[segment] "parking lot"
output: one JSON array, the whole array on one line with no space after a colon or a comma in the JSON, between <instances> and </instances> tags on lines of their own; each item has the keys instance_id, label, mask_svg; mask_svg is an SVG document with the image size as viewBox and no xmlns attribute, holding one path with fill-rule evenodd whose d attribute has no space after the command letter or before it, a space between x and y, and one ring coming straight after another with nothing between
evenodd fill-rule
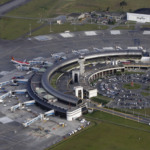
<instances>
[{"instance_id":1,"label":"parking lot","mask_svg":"<svg viewBox=\"0 0 150 150\"><path fill-rule=\"evenodd\" d=\"M150 73L148 70L147 72L137 73L136 72L132 74L117 75L108 77L102 81L98 83L98 85L99 93L105 96L109 97L113 99L109 104L107 104L108 107L117 108L139 109L150 107L150 100L149 102L150 95L148 94L145 96L142 95L143 91L144 92L150 93L150 91L146 89L150 83ZM131 89L125 88L125 85L131 85ZM138 85L140 87L135 88L134 89L134 85ZM133 85L133 90L132 88Z\"/></svg>"}]
</instances>

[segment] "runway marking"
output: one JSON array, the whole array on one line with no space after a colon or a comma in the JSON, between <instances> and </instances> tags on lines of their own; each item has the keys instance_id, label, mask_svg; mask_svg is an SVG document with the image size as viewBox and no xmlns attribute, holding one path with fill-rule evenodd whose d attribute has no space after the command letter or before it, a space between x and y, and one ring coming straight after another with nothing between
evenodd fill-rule
<instances>
[{"instance_id":1,"label":"runway marking","mask_svg":"<svg viewBox=\"0 0 150 150\"><path fill-rule=\"evenodd\" d=\"M94 31L86 31L84 32L86 36L94 36L98 34Z\"/></svg>"},{"instance_id":2,"label":"runway marking","mask_svg":"<svg viewBox=\"0 0 150 150\"><path fill-rule=\"evenodd\" d=\"M4 124L8 123L13 122L13 120L5 116L6 117L1 117L0 120L0 122Z\"/></svg>"},{"instance_id":3,"label":"runway marking","mask_svg":"<svg viewBox=\"0 0 150 150\"><path fill-rule=\"evenodd\" d=\"M120 30L112 30L110 31L111 35L120 35L121 34Z\"/></svg>"},{"instance_id":4,"label":"runway marking","mask_svg":"<svg viewBox=\"0 0 150 150\"><path fill-rule=\"evenodd\" d=\"M150 31L145 31L144 30L143 35L150 35Z\"/></svg>"},{"instance_id":5,"label":"runway marking","mask_svg":"<svg viewBox=\"0 0 150 150\"><path fill-rule=\"evenodd\" d=\"M65 38L69 38L74 37L74 34L72 33L60 33L61 36Z\"/></svg>"},{"instance_id":6,"label":"runway marking","mask_svg":"<svg viewBox=\"0 0 150 150\"><path fill-rule=\"evenodd\" d=\"M36 36L33 38L39 41L45 41L52 40L52 37L49 35L43 35L39 36Z\"/></svg>"}]
</instances>

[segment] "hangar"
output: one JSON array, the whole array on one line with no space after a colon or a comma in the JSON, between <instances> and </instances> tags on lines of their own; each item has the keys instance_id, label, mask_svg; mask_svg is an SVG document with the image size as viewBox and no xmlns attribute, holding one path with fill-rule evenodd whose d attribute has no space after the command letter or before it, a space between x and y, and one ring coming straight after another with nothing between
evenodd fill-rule
<instances>
[{"instance_id":1,"label":"hangar","mask_svg":"<svg viewBox=\"0 0 150 150\"><path fill-rule=\"evenodd\" d=\"M150 22L150 8L141 8L143 9L139 9L135 11L132 13L127 13L127 20L130 21L134 21L142 23Z\"/></svg>"}]
</instances>

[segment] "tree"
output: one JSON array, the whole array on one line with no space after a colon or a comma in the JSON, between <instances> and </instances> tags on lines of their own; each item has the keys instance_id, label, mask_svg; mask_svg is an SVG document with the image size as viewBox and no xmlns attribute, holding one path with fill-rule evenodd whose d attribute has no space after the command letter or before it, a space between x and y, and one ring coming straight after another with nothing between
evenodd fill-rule
<instances>
[{"instance_id":1,"label":"tree","mask_svg":"<svg viewBox=\"0 0 150 150\"><path fill-rule=\"evenodd\" d=\"M127 2L123 0L124 1L120 2L120 6L123 8L125 6L127 6Z\"/></svg>"},{"instance_id":2,"label":"tree","mask_svg":"<svg viewBox=\"0 0 150 150\"><path fill-rule=\"evenodd\" d=\"M109 11L110 7L107 7L106 11Z\"/></svg>"}]
</instances>

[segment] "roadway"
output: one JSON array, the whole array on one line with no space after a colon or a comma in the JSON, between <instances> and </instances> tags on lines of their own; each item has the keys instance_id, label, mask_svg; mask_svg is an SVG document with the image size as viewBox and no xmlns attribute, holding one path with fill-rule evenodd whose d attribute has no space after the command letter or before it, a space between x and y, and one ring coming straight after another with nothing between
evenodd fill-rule
<instances>
[{"instance_id":1,"label":"roadway","mask_svg":"<svg viewBox=\"0 0 150 150\"><path fill-rule=\"evenodd\" d=\"M0 15L2 15L17 7L26 3L30 1L31 0L13 0L0 6Z\"/></svg>"},{"instance_id":2,"label":"roadway","mask_svg":"<svg viewBox=\"0 0 150 150\"><path fill-rule=\"evenodd\" d=\"M145 118L140 116L136 116L129 114L124 113L116 111L112 109L109 109L101 107L97 107L97 103L96 106L94 102L91 102L89 107L94 109L97 110L101 111L114 115L124 118L138 122L149 125L150 121L150 119L149 118Z\"/></svg>"}]
</instances>

